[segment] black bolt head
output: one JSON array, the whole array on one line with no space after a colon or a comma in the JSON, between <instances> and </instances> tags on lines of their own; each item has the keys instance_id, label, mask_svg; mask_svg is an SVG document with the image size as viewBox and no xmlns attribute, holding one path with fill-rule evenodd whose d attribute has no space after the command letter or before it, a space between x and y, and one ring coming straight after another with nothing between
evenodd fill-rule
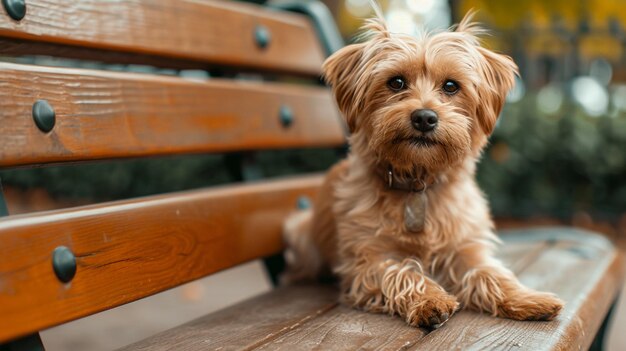
<instances>
[{"instance_id":1,"label":"black bolt head","mask_svg":"<svg viewBox=\"0 0 626 351\"><path fill-rule=\"evenodd\" d=\"M282 126L286 128L292 125L294 117L293 118L293 113L289 106L283 105L280 109L279 115Z\"/></svg>"},{"instance_id":2,"label":"black bolt head","mask_svg":"<svg viewBox=\"0 0 626 351\"><path fill-rule=\"evenodd\" d=\"M301 210L307 209L311 207L311 202L309 198L305 196L300 196L297 201L297 208Z\"/></svg>"},{"instance_id":3,"label":"black bolt head","mask_svg":"<svg viewBox=\"0 0 626 351\"><path fill-rule=\"evenodd\" d=\"M259 48L264 49L268 47L270 43L271 39L271 35L269 31L265 26L259 25L255 28L255 39L256 43Z\"/></svg>"},{"instance_id":4,"label":"black bolt head","mask_svg":"<svg viewBox=\"0 0 626 351\"><path fill-rule=\"evenodd\" d=\"M26 5L25 0L2 0L2 3L5 10L10 17L15 20L18 21L22 20L26 14Z\"/></svg>"},{"instance_id":5,"label":"black bolt head","mask_svg":"<svg viewBox=\"0 0 626 351\"><path fill-rule=\"evenodd\" d=\"M37 126L41 131L46 133L51 131L54 127L56 118L55 116L55 112L51 105L45 100L37 100L33 106L32 112L33 118Z\"/></svg>"},{"instance_id":6,"label":"black bolt head","mask_svg":"<svg viewBox=\"0 0 626 351\"><path fill-rule=\"evenodd\" d=\"M75 275L76 271L76 260L74 255L70 249L64 246L59 246L53 251L52 262L53 268L56 275L59 280L64 283L67 283L71 281Z\"/></svg>"}]
</instances>

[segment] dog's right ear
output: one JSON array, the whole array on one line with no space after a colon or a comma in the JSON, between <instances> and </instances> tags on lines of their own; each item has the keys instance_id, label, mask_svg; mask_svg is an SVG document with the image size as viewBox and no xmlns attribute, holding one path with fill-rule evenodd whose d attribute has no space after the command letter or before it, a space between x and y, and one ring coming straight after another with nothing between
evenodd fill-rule
<instances>
[{"instance_id":1,"label":"dog's right ear","mask_svg":"<svg viewBox=\"0 0 626 351\"><path fill-rule=\"evenodd\" d=\"M472 21L476 11L470 10L456 28L456 32L465 34L464 38L472 45L477 48L480 58L478 61L478 71L482 74L483 82L477 88L478 94L481 101L476 108L478 123L481 128L486 135L490 135L494 128L498 117L505 103L506 97L515 84L515 76L519 74L519 69L512 59L508 56L499 54L480 46L479 37L487 32Z\"/></svg>"},{"instance_id":2,"label":"dog's right ear","mask_svg":"<svg viewBox=\"0 0 626 351\"><path fill-rule=\"evenodd\" d=\"M350 132L353 132L356 128L356 115L359 110L359 103L356 98L357 81L358 67L363 53L364 43L350 44L336 52L325 61L322 67L323 75L325 80L331 87L339 108L344 116Z\"/></svg>"}]
</instances>

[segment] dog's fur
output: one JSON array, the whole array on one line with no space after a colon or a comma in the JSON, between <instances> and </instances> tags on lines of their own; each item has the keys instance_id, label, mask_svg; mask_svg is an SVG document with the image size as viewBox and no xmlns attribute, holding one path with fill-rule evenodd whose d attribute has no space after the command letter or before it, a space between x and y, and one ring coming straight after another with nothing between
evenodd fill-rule
<instances>
[{"instance_id":1,"label":"dog's fur","mask_svg":"<svg viewBox=\"0 0 626 351\"><path fill-rule=\"evenodd\" d=\"M289 248L287 281L310 279L331 271L340 279L343 302L366 311L397 314L414 326L438 327L460 307L486 312L496 316L521 320L552 320L562 308L563 302L552 294L534 291L521 285L512 272L493 257L494 244L498 243L486 201L474 180L476 164L504 104L506 95L513 86L517 68L512 59L481 47L477 37L484 31L473 23L469 14L454 30L433 34L426 34L418 38L389 32L382 20L372 19L366 25L367 40L341 49L324 62L323 71L351 132L349 157L330 170L312 211L300 212L289 219L284 229ZM427 206L424 232L418 233L407 232L404 222L404 203L411 192L389 189L384 176L389 168L399 178L422 180L424 175L437 181L426 190ZM427 134L429 143L420 142L422 133L412 127L410 114L417 109L432 109L438 114L439 122L435 130ZM405 77L407 88L399 92L391 90L386 82L397 76ZM444 94L442 86L447 79L455 80L460 88L455 95Z\"/></svg>"}]
</instances>

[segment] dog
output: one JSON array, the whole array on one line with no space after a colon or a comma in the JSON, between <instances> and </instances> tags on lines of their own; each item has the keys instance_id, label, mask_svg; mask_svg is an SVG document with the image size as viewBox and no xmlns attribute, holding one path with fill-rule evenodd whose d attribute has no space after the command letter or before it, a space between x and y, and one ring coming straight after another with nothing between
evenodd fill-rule
<instances>
[{"instance_id":1,"label":"dog","mask_svg":"<svg viewBox=\"0 0 626 351\"><path fill-rule=\"evenodd\" d=\"M381 17L368 20L365 26L366 40L345 47L328 58L323 65L323 74L351 133L349 139L350 151L348 157L331 168L327 174L313 209L296 213L285 222L284 235L288 246L286 282L301 281L331 274L338 278L343 303L370 312L398 315L410 325L429 328L438 328L460 308L484 312L494 316L519 320L553 320L565 304L553 294L535 291L522 285L510 270L494 257L494 249L498 243L487 202L475 181L476 165L518 74L518 68L511 58L482 47L479 38L485 31L473 23L471 13L449 31L412 36L390 32Z\"/></svg>"}]
</instances>

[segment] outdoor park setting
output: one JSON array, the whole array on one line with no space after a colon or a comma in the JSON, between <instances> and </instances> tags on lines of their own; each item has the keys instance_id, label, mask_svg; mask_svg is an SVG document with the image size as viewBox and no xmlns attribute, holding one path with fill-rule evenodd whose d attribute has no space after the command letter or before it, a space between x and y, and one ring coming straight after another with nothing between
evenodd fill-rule
<instances>
[{"instance_id":1,"label":"outdoor park setting","mask_svg":"<svg viewBox=\"0 0 626 351\"><path fill-rule=\"evenodd\" d=\"M476 182L487 200L497 230L504 242L496 255L530 288L556 293L566 301L561 316L552 321L514 321L468 311L458 312L436 330L406 325L401 318L362 312L338 302L339 292L330 285L280 287L279 276L285 271L283 224L290 215L314 207L324 175L333 165L355 150L347 141L352 129L344 122L345 112L322 76L322 63L344 46L361 42L360 32L365 20L376 15L369 0L258 1L89 1L3 0L0 12L0 334L0 350L220 349L392 349L457 350L473 349L626 350L623 254L626 247L626 2L622 0L526 1L466 0L379 0L389 31L417 38L447 30L471 11L488 33L480 39L485 48L510 56L520 70L476 167Z\"/></svg>"}]
</instances>

